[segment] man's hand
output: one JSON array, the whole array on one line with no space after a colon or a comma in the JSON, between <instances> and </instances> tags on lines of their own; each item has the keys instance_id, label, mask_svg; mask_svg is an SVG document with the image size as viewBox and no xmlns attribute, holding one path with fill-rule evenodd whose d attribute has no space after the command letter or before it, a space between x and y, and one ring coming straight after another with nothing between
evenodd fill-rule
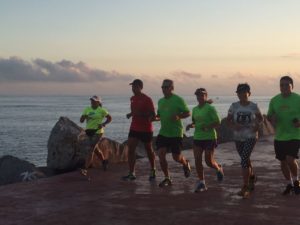
<instances>
[{"instance_id":1,"label":"man's hand","mask_svg":"<svg viewBox=\"0 0 300 225\"><path fill-rule=\"evenodd\" d=\"M127 115L126 113L126 118L129 119L132 117L132 113L128 113Z\"/></svg>"}]
</instances>

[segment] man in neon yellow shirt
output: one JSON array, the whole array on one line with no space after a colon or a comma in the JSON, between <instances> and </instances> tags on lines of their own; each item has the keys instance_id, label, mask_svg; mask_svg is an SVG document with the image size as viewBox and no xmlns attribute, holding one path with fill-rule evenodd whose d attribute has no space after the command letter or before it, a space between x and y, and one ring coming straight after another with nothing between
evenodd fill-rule
<instances>
[{"instance_id":1,"label":"man in neon yellow shirt","mask_svg":"<svg viewBox=\"0 0 300 225\"><path fill-rule=\"evenodd\" d=\"M292 190L296 194L300 194L299 178L298 171L299 167L297 162L300 145L300 95L292 92L293 86L293 81L291 77L287 76L283 76L280 80L280 89L281 93L272 98L269 107L268 114L268 118L273 124L275 128L275 136L274 145L276 157L280 161L281 165L281 169L284 176L288 182L287 186L282 195L290 194Z\"/></svg>"},{"instance_id":2,"label":"man in neon yellow shirt","mask_svg":"<svg viewBox=\"0 0 300 225\"><path fill-rule=\"evenodd\" d=\"M106 109L102 107L101 99L97 96L93 96L90 98L91 104L91 106L85 108L80 119L81 124L82 123L86 120L86 133L90 138L93 151L87 156L85 163L85 168L80 170L83 175L87 175L87 170L92 162L93 156L95 153L102 162L104 172L107 168L108 161L105 157L102 151L97 146L98 143L104 132L104 127L113 120L112 119L112 118ZM107 121L103 122L103 120L105 117Z\"/></svg>"},{"instance_id":3,"label":"man in neon yellow shirt","mask_svg":"<svg viewBox=\"0 0 300 225\"><path fill-rule=\"evenodd\" d=\"M159 133L157 137L156 144L158 151L161 168L166 178L158 185L161 187L168 186L172 184L169 174L168 165L166 159L166 154L169 148L172 153L173 159L183 165L184 175L189 178L191 170L189 162L185 159L181 153L183 134L183 127L181 119L189 117L190 113L186 103L182 98L177 95L173 93L174 88L174 84L172 80L167 79L162 82L162 91L165 96L158 101L157 121L160 120L161 126Z\"/></svg>"}]
</instances>

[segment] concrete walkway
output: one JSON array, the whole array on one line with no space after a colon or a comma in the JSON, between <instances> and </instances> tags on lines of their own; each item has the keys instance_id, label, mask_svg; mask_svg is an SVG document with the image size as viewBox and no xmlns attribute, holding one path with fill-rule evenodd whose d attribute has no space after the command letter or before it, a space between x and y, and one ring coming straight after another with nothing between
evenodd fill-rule
<instances>
[{"instance_id":1,"label":"concrete walkway","mask_svg":"<svg viewBox=\"0 0 300 225\"><path fill-rule=\"evenodd\" d=\"M131 224L141 225L176 224L180 225L203 224L222 224L226 225L240 224L244 225L257 224L270 224L275 225L292 224L299 225L300 221L299 196L282 196L281 193L285 186L283 178L279 170L279 164L274 158L272 139L264 139L257 144L253 157L253 163L259 178L255 191L250 199L243 199L236 195L241 185L239 160L233 143L222 144L217 148L216 157L223 166L225 173L225 180L220 183L216 181L215 171L205 168L208 192L193 194L196 178L192 151L185 151L184 155L192 162L193 169L191 178L184 178L181 166L171 160L169 155L169 165L173 181L173 187L159 188L158 183L164 177L159 169L157 182L149 183L148 178L148 163L146 159L139 160L137 164L137 180L132 182L121 181L120 177L127 174L127 164L110 165L108 172L99 171L95 169L91 170L92 181L88 181L77 172L69 173L33 182L12 184L0 187L0 224L7 225L13 224L32 225L44 224L67 225L86 225L97 224L110 225L114 224L123 225Z\"/></svg>"}]
</instances>

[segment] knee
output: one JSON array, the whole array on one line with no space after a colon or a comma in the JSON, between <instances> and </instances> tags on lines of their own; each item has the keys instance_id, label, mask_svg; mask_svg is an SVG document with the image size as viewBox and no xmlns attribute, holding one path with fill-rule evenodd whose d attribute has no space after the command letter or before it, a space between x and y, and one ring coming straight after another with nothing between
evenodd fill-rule
<instances>
[{"instance_id":1,"label":"knee","mask_svg":"<svg viewBox=\"0 0 300 225\"><path fill-rule=\"evenodd\" d=\"M166 155L163 151L159 151L158 154L159 159L161 160L165 160L165 155Z\"/></svg>"},{"instance_id":2,"label":"knee","mask_svg":"<svg viewBox=\"0 0 300 225\"><path fill-rule=\"evenodd\" d=\"M250 167L250 161L248 160L242 160L241 163L241 167L244 169L246 169Z\"/></svg>"},{"instance_id":3,"label":"knee","mask_svg":"<svg viewBox=\"0 0 300 225\"><path fill-rule=\"evenodd\" d=\"M181 161L180 160L180 158L178 154L172 154L173 160L177 162Z\"/></svg>"}]
</instances>

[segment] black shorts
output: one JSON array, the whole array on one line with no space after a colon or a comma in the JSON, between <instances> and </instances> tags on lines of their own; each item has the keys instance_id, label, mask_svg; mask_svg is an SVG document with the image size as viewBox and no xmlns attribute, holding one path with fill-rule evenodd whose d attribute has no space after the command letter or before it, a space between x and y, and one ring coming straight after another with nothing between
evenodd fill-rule
<instances>
[{"instance_id":1,"label":"black shorts","mask_svg":"<svg viewBox=\"0 0 300 225\"><path fill-rule=\"evenodd\" d=\"M275 140L274 142L274 146L276 157L278 160L282 161L286 159L286 156L291 156L298 159L299 158L298 156L300 145L300 140L296 140L282 141Z\"/></svg>"},{"instance_id":2,"label":"black shorts","mask_svg":"<svg viewBox=\"0 0 300 225\"><path fill-rule=\"evenodd\" d=\"M141 141L141 142L146 143L152 142L153 136L153 132L142 132L138 131L130 130L128 136L128 138L136 138Z\"/></svg>"},{"instance_id":3,"label":"black shorts","mask_svg":"<svg viewBox=\"0 0 300 225\"><path fill-rule=\"evenodd\" d=\"M203 150L214 150L217 146L217 140L194 140L193 142L193 146L194 145L197 147L201 148Z\"/></svg>"},{"instance_id":4,"label":"black shorts","mask_svg":"<svg viewBox=\"0 0 300 225\"><path fill-rule=\"evenodd\" d=\"M160 135L158 135L156 141L156 145L157 149L164 148L168 148L166 149L174 154L179 154L181 153L182 145L183 138L181 137L167 137Z\"/></svg>"}]
</instances>

